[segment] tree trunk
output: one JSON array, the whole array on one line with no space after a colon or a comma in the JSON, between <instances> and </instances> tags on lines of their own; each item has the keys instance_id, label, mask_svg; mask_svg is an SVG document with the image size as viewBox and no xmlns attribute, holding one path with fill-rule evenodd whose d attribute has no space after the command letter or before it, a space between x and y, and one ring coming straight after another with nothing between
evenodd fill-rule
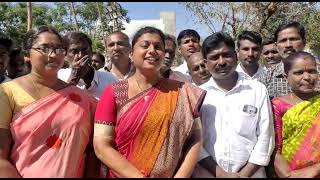
<instances>
[{"instance_id":1,"label":"tree trunk","mask_svg":"<svg viewBox=\"0 0 320 180\"><path fill-rule=\"evenodd\" d=\"M97 9L98 11L98 15L101 23L102 33L103 45L104 43L105 50L106 52L106 48L107 46L106 47L105 36L105 32L104 28L103 21L100 8L98 3L100 2L96 2Z\"/></svg>"},{"instance_id":2,"label":"tree trunk","mask_svg":"<svg viewBox=\"0 0 320 180\"><path fill-rule=\"evenodd\" d=\"M31 28L32 30L32 6L31 2L27 2L27 30L28 32Z\"/></svg>"},{"instance_id":3,"label":"tree trunk","mask_svg":"<svg viewBox=\"0 0 320 180\"><path fill-rule=\"evenodd\" d=\"M73 2L69 2L71 14L72 14L75 26L76 31L79 31L79 28L76 16L76 14Z\"/></svg>"}]
</instances>

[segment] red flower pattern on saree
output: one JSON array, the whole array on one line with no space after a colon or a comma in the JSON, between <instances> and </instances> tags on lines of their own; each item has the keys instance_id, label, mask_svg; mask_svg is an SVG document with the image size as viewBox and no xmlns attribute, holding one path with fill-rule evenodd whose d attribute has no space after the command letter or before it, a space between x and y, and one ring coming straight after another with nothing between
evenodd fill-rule
<instances>
[{"instance_id":1,"label":"red flower pattern on saree","mask_svg":"<svg viewBox=\"0 0 320 180\"><path fill-rule=\"evenodd\" d=\"M72 101L79 102L81 101L81 97L77 94L73 93L72 92L69 96Z\"/></svg>"},{"instance_id":2,"label":"red flower pattern on saree","mask_svg":"<svg viewBox=\"0 0 320 180\"><path fill-rule=\"evenodd\" d=\"M46 141L46 145L50 148L56 149L60 148L63 140L58 136L56 135L52 135L48 137Z\"/></svg>"}]
</instances>

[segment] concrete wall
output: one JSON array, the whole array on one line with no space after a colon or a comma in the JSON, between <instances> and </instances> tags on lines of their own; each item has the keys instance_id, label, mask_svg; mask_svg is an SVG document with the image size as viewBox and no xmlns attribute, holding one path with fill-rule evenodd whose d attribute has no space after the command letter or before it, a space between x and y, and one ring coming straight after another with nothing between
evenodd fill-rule
<instances>
[{"instance_id":1,"label":"concrete wall","mask_svg":"<svg viewBox=\"0 0 320 180\"><path fill-rule=\"evenodd\" d=\"M165 30L164 24L162 19L158 20L131 20L129 24L128 23L124 23L124 28L126 29L122 31L128 35L131 40L132 38L136 32L138 30L143 27L148 26L156 27L157 28L163 31Z\"/></svg>"},{"instance_id":2,"label":"concrete wall","mask_svg":"<svg viewBox=\"0 0 320 180\"><path fill-rule=\"evenodd\" d=\"M165 33L167 33L173 35L177 35L175 34L176 30L176 13L173 11L161 11L160 14L160 19L148 20L131 20L130 23L123 22L125 30L122 31L127 34L129 36L130 40L139 28L146 26L152 26L157 28L161 30Z\"/></svg>"},{"instance_id":3,"label":"concrete wall","mask_svg":"<svg viewBox=\"0 0 320 180\"><path fill-rule=\"evenodd\" d=\"M172 35L176 36L176 13L173 11L161 11L160 14L160 19L162 19L164 24L164 32Z\"/></svg>"}]
</instances>

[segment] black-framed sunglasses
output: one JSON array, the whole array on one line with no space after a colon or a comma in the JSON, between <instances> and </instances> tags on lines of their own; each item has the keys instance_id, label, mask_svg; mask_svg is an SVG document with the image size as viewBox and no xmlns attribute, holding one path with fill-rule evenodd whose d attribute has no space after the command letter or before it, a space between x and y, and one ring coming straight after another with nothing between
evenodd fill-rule
<instances>
[{"instance_id":1,"label":"black-framed sunglasses","mask_svg":"<svg viewBox=\"0 0 320 180\"><path fill-rule=\"evenodd\" d=\"M53 48L55 49L44 47L46 48L42 48L38 47L40 48L30 48L33 49L37 51L39 51L47 55L49 55L53 52L57 55L65 55L66 51L65 49L61 48Z\"/></svg>"}]
</instances>

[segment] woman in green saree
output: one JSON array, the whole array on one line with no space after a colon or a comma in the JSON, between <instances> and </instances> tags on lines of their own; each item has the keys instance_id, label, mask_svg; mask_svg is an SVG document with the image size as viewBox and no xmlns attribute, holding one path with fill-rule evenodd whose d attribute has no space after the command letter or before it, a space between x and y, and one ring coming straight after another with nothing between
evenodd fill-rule
<instances>
[{"instance_id":1,"label":"woman in green saree","mask_svg":"<svg viewBox=\"0 0 320 180\"><path fill-rule=\"evenodd\" d=\"M295 52L283 60L285 73L287 74L287 79L292 91L293 92L285 96L277 97L272 100L275 120L276 144L274 165L276 174L280 177L286 178L291 177L316 177L320 175L320 108L320 99L319 92L315 90L319 75L317 71L317 66L315 58L310 53L304 52Z\"/></svg>"}]
</instances>

